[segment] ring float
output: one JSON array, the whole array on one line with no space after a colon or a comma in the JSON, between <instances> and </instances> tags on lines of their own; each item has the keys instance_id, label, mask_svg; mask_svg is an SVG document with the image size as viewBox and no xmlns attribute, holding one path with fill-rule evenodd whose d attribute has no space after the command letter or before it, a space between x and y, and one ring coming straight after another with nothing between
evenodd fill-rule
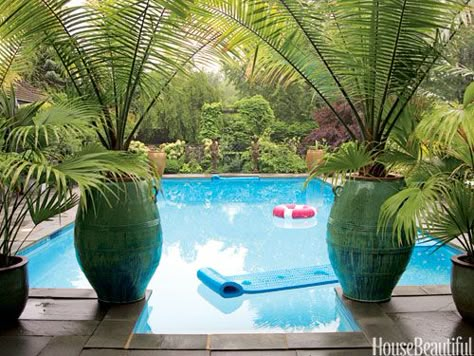
<instances>
[{"instance_id":1,"label":"ring float","mask_svg":"<svg viewBox=\"0 0 474 356\"><path fill-rule=\"evenodd\" d=\"M317 212L316 208L308 205L288 204L282 204L274 207L273 212L273 216L277 218L274 223L279 227L284 228L309 228L314 226L317 224L317 220L314 217L316 216Z\"/></svg>"}]
</instances>

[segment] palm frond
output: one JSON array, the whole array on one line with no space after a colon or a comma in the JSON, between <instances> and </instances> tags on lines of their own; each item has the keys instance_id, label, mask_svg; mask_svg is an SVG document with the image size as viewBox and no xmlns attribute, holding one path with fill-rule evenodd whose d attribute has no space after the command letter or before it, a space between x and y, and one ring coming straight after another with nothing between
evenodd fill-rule
<instances>
[{"instance_id":1,"label":"palm frond","mask_svg":"<svg viewBox=\"0 0 474 356\"><path fill-rule=\"evenodd\" d=\"M379 230L386 230L391 228L393 233L397 237L400 244L407 242L414 243L418 236L418 230L421 225L429 220L430 211L437 208L440 196L448 189L449 184L445 176L442 175L433 176L424 182L413 184L400 192L387 199L381 208L379 223Z\"/></svg>"},{"instance_id":2,"label":"palm frond","mask_svg":"<svg viewBox=\"0 0 474 356\"><path fill-rule=\"evenodd\" d=\"M429 213L431 214L427 228L429 234L438 239L443 244L449 243L454 240L458 240L466 251L471 261L474 260L474 216L472 213L474 210L474 190L469 186L461 182L454 182L449 189L444 191L441 202L436 206L438 207Z\"/></svg>"},{"instance_id":3,"label":"palm frond","mask_svg":"<svg viewBox=\"0 0 474 356\"><path fill-rule=\"evenodd\" d=\"M36 189L33 193L27 197L28 212L34 224L36 225L72 208L79 202L79 197L75 194L71 192L60 192L52 187L48 187L43 189Z\"/></svg>"},{"instance_id":4,"label":"palm frond","mask_svg":"<svg viewBox=\"0 0 474 356\"><path fill-rule=\"evenodd\" d=\"M354 142L350 142L343 144L335 153L326 153L321 163L314 167L309 178L308 179L310 180L318 176L324 176L329 177L330 175L332 179L338 181L342 181L351 175L360 172L365 167L370 165L374 159L373 154L369 151L365 145Z\"/></svg>"}]
</instances>

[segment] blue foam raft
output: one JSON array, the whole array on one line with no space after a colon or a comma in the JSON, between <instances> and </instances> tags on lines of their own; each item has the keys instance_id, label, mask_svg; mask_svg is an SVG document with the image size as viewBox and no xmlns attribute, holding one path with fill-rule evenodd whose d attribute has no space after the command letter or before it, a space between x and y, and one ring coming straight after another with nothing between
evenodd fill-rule
<instances>
[{"instance_id":1,"label":"blue foam raft","mask_svg":"<svg viewBox=\"0 0 474 356\"><path fill-rule=\"evenodd\" d=\"M205 268L198 270L197 277L210 289L225 298L232 298L240 296L245 293L251 294L306 287L339 283L331 266L329 265L316 266L272 271L249 274L230 276L224 276L220 274L212 268Z\"/></svg>"}]
</instances>

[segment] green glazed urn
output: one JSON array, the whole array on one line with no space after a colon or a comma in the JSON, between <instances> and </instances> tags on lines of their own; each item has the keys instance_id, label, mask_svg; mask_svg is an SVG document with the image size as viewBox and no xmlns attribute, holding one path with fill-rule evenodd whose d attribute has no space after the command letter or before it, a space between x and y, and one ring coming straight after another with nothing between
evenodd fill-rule
<instances>
[{"instance_id":1,"label":"green glazed urn","mask_svg":"<svg viewBox=\"0 0 474 356\"><path fill-rule=\"evenodd\" d=\"M0 268L0 324L7 324L18 319L22 313L28 300L29 287L27 266L28 260L26 257L20 256L13 256L8 258L13 262L9 266Z\"/></svg>"},{"instance_id":2,"label":"green glazed urn","mask_svg":"<svg viewBox=\"0 0 474 356\"><path fill-rule=\"evenodd\" d=\"M462 315L463 319L472 324L474 324L474 297L472 292L474 284L474 264L468 263L467 261L467 255L460 255L451 257L453 265L451 280L451 289L453 298L458 311Z\"/></svg>"},{"instance_id":3,"label":"green glazed urn","mask_svg":"<svg viewBox=\"0 0 474 356\"><path fill-rule=\"evenodd\" d=\"M357 177L351 177L345 184L334 188L335 200L329 216L327 240L329 256L333 268L339 280L345 296L350 299L363 302L381 302L390 300L392 292L409 263L415 244L404 243L400 246L396 237L391 235L391 225L383 232L378 232L378 223L381 205L390 197L402 190L405 186L403 178L397 177L390 177L381 179Z\"/></svg>"},{"instance_id":4,"label":"green glazed urn","mask_svg":"<svg viewBox=\"0 0 474 356\"><path fill-rule=\"evenodd\" d=\"M80 206L77 213L75 225L74 238L77 259L81 268L97 294L100 301L108 303L130 303L143 299L148 284L159 264L162 247L162 231L160 218L153 191L150 184L144 181L138 182L126 182L108 183L109 190L105 195L95 192L88 197L86 207Z\"/></svg>"}]
</instances>

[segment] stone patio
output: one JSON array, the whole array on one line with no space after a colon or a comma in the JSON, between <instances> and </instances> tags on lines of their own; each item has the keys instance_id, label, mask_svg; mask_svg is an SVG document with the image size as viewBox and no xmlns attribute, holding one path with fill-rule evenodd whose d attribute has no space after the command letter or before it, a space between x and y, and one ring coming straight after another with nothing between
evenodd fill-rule
<instances>
[{"instance_id":1,"label":"stone patio","mask_svg":"<svg viewBox=\"0 0 474 356\"><path fill-rule=\"evenodd\" d=\"M360 327L361 332L309 333L183 335L132 334L135 324L146 302L117 306L100 305L93 290L71 289L32 289L26 309L17 323L0 329L0 355L29 356L37 355L46 356L102 355L107 356L143 356L147 355L166 356L301 356L372 355L372 339L382 337L385 342L412 342L415 337L422 337L424 342L444 342L449 338L460 336L466 341L470 337L474 338L474 327L462 321L457 313L447 286L425 286L421 287L398 287L391 302L378 304L363 304L341 298Z\"/></svg>"}]
</instances>

